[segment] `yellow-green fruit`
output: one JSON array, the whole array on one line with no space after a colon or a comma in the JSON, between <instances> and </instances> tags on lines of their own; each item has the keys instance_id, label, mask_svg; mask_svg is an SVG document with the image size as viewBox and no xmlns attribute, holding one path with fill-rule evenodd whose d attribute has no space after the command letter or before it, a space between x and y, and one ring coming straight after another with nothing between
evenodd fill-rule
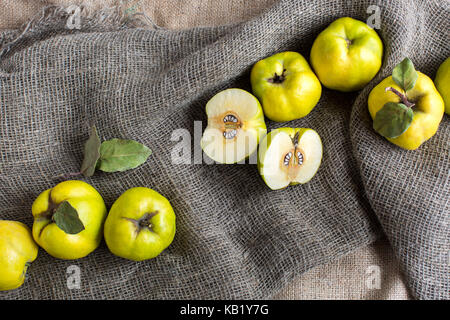
<instances>
[{"instance_id":1,"label":"yellow-green fruit","mask_svg":"<svg viewBox=\"0 0 450 320\"><path fill-rule=\"evenodd\" d=\"M208 124L200 141L201 147L205 154L210 158L220 163L232 164L243 160L256 152L259 141L264 137L267 131L262 108L257 98L245 90L235 88L231 88L222 91L213 96L208 102L206 106L206 112L208 119Z\"/></svg>"},{"instance_id":2,"label":"yellow-green fruit","mask_svg":"<svg viewBox=\"0 0 450 320\"><path fill-rule=\"evenodd\" d=\"M321 139L317 132L308 128L281 128L270 131L260 143L258 154L258 169L260 174L267 186L273 190L281 189L291 185L306 183L312 179L320 167L323 151Z\"/></svg>"},{"instance_id":3,"label":"yellow-green fruit","mask_svg":"<svg viewBox=\"0 0 450 320\"><path fill-rule=\"evenodd\" d=\"M114 203L111 208L105 223L104 233L107 246L112 253L120 257L136 261L140 261L153 258L157 256L170 245L174 238L176 229L175 221L176 217L171 205L167 199L157 192L151 189L143 187L135 187L124 192Z\"/></svg>"},{"instance_id":4,"label":"yellow-green fruit","mask_svg":"<svg viewBox=\"0 0 450 320\"><path fill-rule=\"evenodd\" d=\"M274 121L283 122L301 118L310 113L312 109L316 106L320 98L322 89L319 81L307 62L302 55L296 52L281 52L259 61L254 65L251 71L251 83L253 92L262 103L265 116Z\"/></svg>"},{"instance_id":5,"label":"yellow-green fruit","mask_svg":"<svg viewBox=\"0 0 450 320\"><path fill-rule=\"evenodd\" d=\"M322 84L327 88L346 92L358 90L364 87L377 73L382 65L383 45L381 40L376 32L366 24L358 20L348 17L344 17L336 20L320 33L314 42L311 50L310 57L312 66Z\"/></svg>"},{"instance_id":6,"label":"yellow-green fruit","mask_svg":"<svg viewBox=\"0 0 450 320\"><path fill-rule=\"evenodd\" d=\"M61 259L76 259L84 257L96 249L99 245L101 241L103 233L103 226L107 212L103 199L96 189L82 181L73 180L60 183L54 187L43 192L37 197L32 206L32 212L34 219L33 229L32 230L35 241L52 256ZM77 212L79 218L84 226L84 230L76 234L69 234L64 231L56 224L52 218L56 207L66 200Z\"/></svg>"},{"instance_id":7,"label":"yellow-green fruit","mask_svg":"<svg viewBox=\"0 0 450 320\"><path fill-rule=\"evenodd\" d=\"M414 87L405 93L409 101L414 103L413 111L414 115L412 122L408 129L402 134L396 138L386 138L391 142L405 149L412 150L416 149L423 143L432 137L437 131L444 112L444 102L431 79L421 72L418 72L418 78ZM373 120L377 112L388 102L402 103L400 97L390 91L386 92L386 88L391 87L404 94L404 92L394 81L391 75L382 81L370 92L368 100L368 110Z\"/></svg>"},{"instance_id":8,"label":"yellow-green fruit","mask_svg":"<svg viewBox=\"0 0 450 320\"><path fill-rule=\"evenodd\" d=\"M26 271L30 263L36 259L38 254L38 247L34 241L28 227L21 222L4 220L0 220L0 291L16 289L24 283Z\"/></svg>"},{"instance_id":9,"label":"yellow-green fruit","mask_svg":"<svg viewBox=\"0 0 450 320\"><path fill-rule=\"evenodd\" d=\"M445 107L445 113L449 115L450 115L450 57L449 57L442 63L437 72L435 80L435 84L437 89L441 95L444 101Z\"/></svg>"}]
</instances>

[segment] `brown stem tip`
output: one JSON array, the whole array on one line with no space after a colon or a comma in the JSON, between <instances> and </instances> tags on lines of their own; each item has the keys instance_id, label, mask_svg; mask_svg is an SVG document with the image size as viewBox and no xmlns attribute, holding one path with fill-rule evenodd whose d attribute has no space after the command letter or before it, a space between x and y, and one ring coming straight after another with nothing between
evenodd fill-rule
<instances>
[{"instance_id":1,"label":"brown stem tip","mask_svg":"<svg viewBox=\"0 0 450 320\"><path fill-rule=\"evenodd\" d=\"M403 104L410 108L411 108L415 105L414 103L409 101L407 98L406 94L404 94L395 89L396 88L391 87L387 87L385 90L386 92L390 91L397 95L401 100Z\"/></svg>"}]
</instances>

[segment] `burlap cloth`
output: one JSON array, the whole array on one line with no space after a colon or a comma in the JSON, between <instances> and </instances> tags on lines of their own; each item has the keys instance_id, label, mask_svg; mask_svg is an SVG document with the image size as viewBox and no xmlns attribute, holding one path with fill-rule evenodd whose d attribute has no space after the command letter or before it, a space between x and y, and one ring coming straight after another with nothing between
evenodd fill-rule
<instances>
[{"instance_id":1,"label":"burlap cloth","mask_svg":"<svg viewBox=\"0 0 450 320\"><path fill-rule=\"evenodd\" d=\"M336 2L332 5L288 1L278 4L274 1L209 1L130 1L125 7L128 13L143 11L159 26L172 29L233 24L255 18L244 24L215 29L206 28L182 32L160 30L150 36L129 31L52 39L30 45L41 50L55 49L59 40L65 42L63 55L78 57L80 49L67 44L89 40L103 52L95 59L118 59L100 73L86 74L80 67L93 66L83 60L92 55L92 48L83 43L84 54L74 64L84 78L94 81L117 74L121 63L133 68L150 63L158 54L153 52L141 61L125 60L120 47L133 42L131 54L135 59L137 44L150 51L155 44L168 51L158 53L165 59L136 76L122 70L125 91L110 98L104 93L122 87L109 78L103 85L74 82L75 70L66 65L66 76L60 79L41 66L32 71L44 78L44 84L38 86L18 64L36 64L38 57L19 50L0 64L12 76L2 75L2 107L1 181L5 188L0 200L3 208L0 218L17 219L31 224L29 205L40 190L53 184L49 173L77 167L84 135L82 120L89 116L100 122L105 136L122 135L148 142L157 153L153 162L139 172L120 174L116 177L102 176L89 180L104 194L109 205L122 190L137 184L152 187L170 197L179 213L179 231L173 245L164 256L148 263L132 263L109 256L104 245L88 257L76 262L55 261L42 251L30 271L30 277L21 289L0 294L0 298L180 298L406 299L410 297L402 277L404 273L414 297L448 299L448 255L449 247L448 210L449 134L447 117L442 123L438 135L415 153L402 151L386 143L371 131L365 104L368 92L407 53L420 69L433 76L438 65L448 54L448 2L427 2L378 3L382 10L381 35L386 46L386 60L380 75L359 95L343 95L327 91L310 118L295 122L292 126L310 126L326 137L324 165L315 181L286 194L270 193L258 182L254 168L209 167L205 169L175 168L160 163L167 160L167 132L163 127L192 129L192 120L205 120L202 114L204 102L219 88L233 86L248 87L248 67L255 61L276 51L288 49L299 51L307 56L314 36L334 18L347 15L366 20L366 7L377 2ZM69 4L73 1L9 1L2 1L0 28L18 28L46 4ZM167 97L160 95L147 100L166 107L175 101L180 104L167 112L158 112L144 99L136 97L136 82L148 91L164 88ZM81 290L68 290L64 282L66 267L75 263L81 267L83 279ZM63 88L45 94L62 95L65 102L58 102L52 97L37 98L36 91L63 83L73 85L79 94L66 97ZM238 201L233 191L227 192L215 186L222 177L236 191L244 186L242 179L256 183ZM128 122L112 113L130 104L142 104L142 112L125 112ZM169 87L156 86L145 79L163 70L169 74L160 77ZM60 117L47 122L44 101L56 108ZM115 1L78 1L91 9L105 7ZM197 74L177 78L176 63ZM160 122L150 122L144 134L135 130L147 127L141 116L153 116ZM383 229L394 248L385 240L366 246L383 235ZM207 202L207 198L219 194L227 200ZM104 53L108 40L115 44L110 53ZM51 62L58 59L47 52L41 55ZM19 153L10 147L26 141ZM18 32L5 32L5 43ZM230 52L212 58L219 48ZM80 112L83 119L75 119L70 110ZM36 129L37 139L25 134ZM55 147L50 156L46 154L48 145ZM334 193L330 198L319 194L330 191ZM182 79L188 82L186 88L180 89ZM28 117L21 114L26 104ZM73 150L62 144L72 143ZM68 163L58 164L63 157ZM44 128L45 123L55 128Z\"/></svg>"}]
</instances>

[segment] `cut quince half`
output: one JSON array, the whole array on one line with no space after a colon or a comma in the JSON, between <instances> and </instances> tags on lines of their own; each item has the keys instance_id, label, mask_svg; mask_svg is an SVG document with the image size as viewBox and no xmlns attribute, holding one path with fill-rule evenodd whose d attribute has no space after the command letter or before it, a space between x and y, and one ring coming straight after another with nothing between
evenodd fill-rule
<instances>
[{"instance_id":1,"label":"cut quince half","mask_svg":"<svg viewBox=\"0 0 450 320\"><path fill-rule=\"evenodd\" d=\"M260 174L268 187L274 190L285 188L290 185L303 184L311 180L318 170L321 162L323 152L321 139L317 132L311 129L305 128L280 128L272 131L261 141L258 156L258 169Z\"/></svg>"},{"instance_id":2,"label":"cut quince half","mask_svg":"<svg viewBox=\"0 0 450 320\"><path fill-rule=\"evenodd\" d=\"M217 162L228 164L236 163L245 159L256 151L259 142L267 132L263 111L258 99L245 90L233 88L219 92L209 100L206 106L206 112L208 119L208 124L203 134L201 141L201 147L207 156Z\"/></svg>"}]
</instances>

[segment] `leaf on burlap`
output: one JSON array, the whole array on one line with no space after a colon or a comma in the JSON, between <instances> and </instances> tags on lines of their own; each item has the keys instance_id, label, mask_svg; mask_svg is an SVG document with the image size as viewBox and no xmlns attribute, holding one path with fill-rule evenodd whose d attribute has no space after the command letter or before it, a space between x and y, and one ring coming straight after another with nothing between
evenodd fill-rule
<instances>
[{"instance_id":1,"label":"leaf on burlap","mask_svg":"<svg viewBox=\"0 0 450 320\"><path fill-rule=\"evenodd\" d=\"M101 142L99 137L95 126L91 126L91 132L89 138L86 142L84 148L84 157L81 168L81 172L84 176L89 177L93 175L95 171L98 160L100 157L100 150Z\"/></svg>"},{"instance_id":2,"label":"leaf on burlap","mask_svg":"<svg viewBox=\"0 0 450 320\"><path fill-rule=\"evenodd\" d=\"M131 140L124 140L116 138L102 143L100 149L100 157L98 165L98 169L107 172L126 171L124 170L132 169L137 167L146 161L152 152L148 147L138 142Z\"/></svg>"}]
</instances>

